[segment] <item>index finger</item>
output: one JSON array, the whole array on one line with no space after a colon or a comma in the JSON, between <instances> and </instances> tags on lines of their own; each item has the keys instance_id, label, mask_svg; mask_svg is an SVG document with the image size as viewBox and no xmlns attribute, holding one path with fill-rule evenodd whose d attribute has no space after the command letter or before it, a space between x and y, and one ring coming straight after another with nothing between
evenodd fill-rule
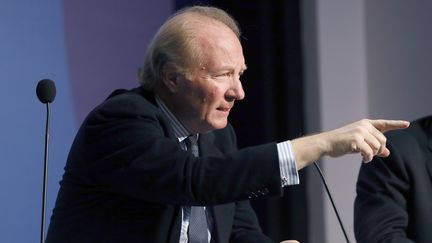
<instances>
[{"instance_id":1,"label":"index finger","mask_svg":"<svg viewBox=\"0 0 432 243\"><path fill-rule=\"evenodd\" d=\"M379 119L375 120L372 120L370 121L372 125L380 131L384 133L384 132L397 129L403 129L409 127L410 123L409 121L401 120L390 120Z\"/></svg>"}]
</instances>

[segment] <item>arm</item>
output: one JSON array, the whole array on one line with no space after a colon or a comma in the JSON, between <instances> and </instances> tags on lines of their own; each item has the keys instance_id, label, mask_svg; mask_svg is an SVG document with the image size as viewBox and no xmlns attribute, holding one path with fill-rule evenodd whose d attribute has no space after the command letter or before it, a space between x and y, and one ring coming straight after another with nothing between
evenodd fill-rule
<instances>
[{"instance_id":1,"label":"arm","mask_svg":"<svg viewBox=\"0 0 432 243\"><path fill-rule=\"evenodd\" d=\"M298 170L302 169L317 160L322 156L327 155L333 157L338 157L350 153L360 153L363 157L363 162L368 162L372 160L373 156L377 155L383 157L387 157L390 153L386 146L386 139L383 133L390 130L406 128L409 126L409 122L405 121L387 120L374 120L364 119L331 131L325 132L310 136L303 137L292 140L292 145Z\"/></svg>"},{"instance_id":2,"label":"arm","mask_svg":"<svg viewBox=\"0 0 432 243\"><path fill-rule=\"evenodd\" d=\"M68 163L72 165L66 170L73 179L77 175L84 175L80 179L94 186L99 192L121 194L136 198L144 199L149 202L185 205L211 205L248 199L248 192L262 189L263 185L269 188L270 194L281 194L280 179L275 176L279 174L276 145L272 144L263 145L224 154L220 152L216 155L196 158L187 152L182 150L175 138L169 136L169 130L155 107L148 103L142 101L143 98L136 95L129 97L115 97L109 100L90 115L78 134L71 151Z\"/></svg>"}]
</instances>

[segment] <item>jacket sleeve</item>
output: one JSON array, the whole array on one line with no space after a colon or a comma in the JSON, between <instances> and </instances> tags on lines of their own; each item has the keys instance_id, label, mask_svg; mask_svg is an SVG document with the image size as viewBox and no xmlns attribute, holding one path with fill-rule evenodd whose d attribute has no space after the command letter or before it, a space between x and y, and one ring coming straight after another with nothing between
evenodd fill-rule
<instances>
[{"instance_id":1,"label":"jacket sleeve","mask_svg":"<svg viewBox=\"0 0 432 243\"><path fill-rule=\"evenodd\" d=\"M212 156L206 156L197 158L181 149L176 138L171 137L167 124L159 110L139 95L123 94L110 99L92 112L79 130L71 150L66 168L66 181L73 180L79 184L92 185L92 189L106 193L115 193L145 200L149 202L182 205L211 205L247 199L250 191L260 190L263 186L269 189L270 194L281 195L280 181L278 177L279 171L277 160L277 150L275 144L267 144Z\"/></svg>"}]
</instances>

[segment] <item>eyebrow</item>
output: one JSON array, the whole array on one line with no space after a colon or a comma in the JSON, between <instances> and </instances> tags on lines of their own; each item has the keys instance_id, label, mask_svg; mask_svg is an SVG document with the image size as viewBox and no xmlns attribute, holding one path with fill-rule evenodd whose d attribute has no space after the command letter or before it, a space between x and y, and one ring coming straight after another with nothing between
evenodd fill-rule
<instances>
[{"instance_id":1,"label":"eyebrow","mask_svg":"<svg viewBox=\"0 0 432 243\"><path fill-rule=\"evenodd\" d=\"M225 67L220 68L220 70L229 70L233 71L234 70L230 67L227 66ZM243 72L246 70L247 70L248 66L247 68L246 64L240 68L240 71Z\"/></svg>"},{"instance_id":2,"label":"eyebrow","mask_svg":"<svg viewBox=\"0 0 432 243\"><path fill-rule=\"evenodd\" d=\"M210 72L218 72L225 71L234 72L235 69L232 68L232 66L227 65L225 66L220 67L222 68L217 68L216 71L214 70L209 70ZM247 70L248 68L245 63L243 67L243 64L240 68L240 72L243 72ZM208 70L207 67L203 65L201 65L200 68L202 70Z\"/></svg>"}]
</instances>

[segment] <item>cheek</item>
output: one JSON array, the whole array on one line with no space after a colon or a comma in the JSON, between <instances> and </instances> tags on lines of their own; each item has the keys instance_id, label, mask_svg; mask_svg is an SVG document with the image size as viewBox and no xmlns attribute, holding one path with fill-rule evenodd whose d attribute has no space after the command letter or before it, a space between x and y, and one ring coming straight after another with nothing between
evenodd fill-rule
<instances>
[{"instance_id":1,"label":"cheek","mask_svg":"<svg viewBox=\"0 0 432 243\"><path fill-rule=\"evenodd\" d=\"M219 88L215 87L210 89L209 90L205 95L202 100L203 103L207 103L208 105L212 105L222 99L223 99L224 96L222 91Z\"/></svg>"}]
</instances>

